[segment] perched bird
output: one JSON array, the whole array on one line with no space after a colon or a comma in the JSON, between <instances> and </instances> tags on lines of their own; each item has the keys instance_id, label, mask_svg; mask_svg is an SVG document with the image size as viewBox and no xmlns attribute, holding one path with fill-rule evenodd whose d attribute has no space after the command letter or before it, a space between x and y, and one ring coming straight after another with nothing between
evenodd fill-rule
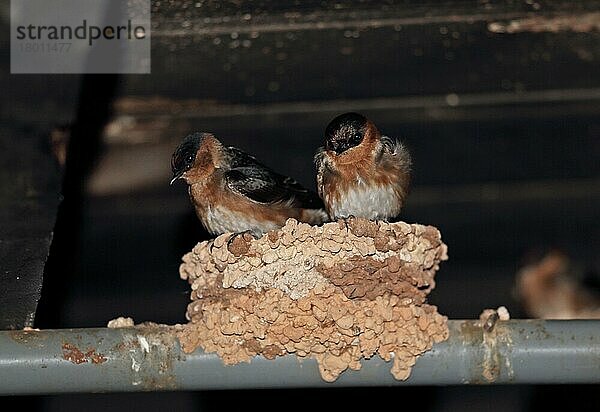
<instances>
[{"instance_id":1,"label":"perched bird","mask_svg":"<svg viewBox=\"0 0 600 412\"><path fill-rule=\"evenodd\" d=\"M259 236L268 231L283 226L288 218L294 218L300 221L312 224L322 224L327 218L321 199L314 193L306 189L293 179L277 173L262 164L253 157L234 147L223 146L211 133L194 133L187 136L173 154L171 163L173 175L172 183L181 177L189 184L189 193L197 215L207 230L214 235L230 232L238 233L250 231L254 236Z\"/></svg>"},{"instance_id":2,"label":"perched bird","mask_svg":"<svg viewBox=\"0 0 600 412\"><path fill-rule=\"evenodd\" d=\"M315 161L317 169L317 185L319 194L331 219L347 218L351 216L377 220L391 220L398 216L407 195L411 170L411 158L409 152L400 142L382 135L372 121L357 113L345 113L334 118L327 127L325 133L325 145L316 152Z\"/></svg>"}]
</instances>

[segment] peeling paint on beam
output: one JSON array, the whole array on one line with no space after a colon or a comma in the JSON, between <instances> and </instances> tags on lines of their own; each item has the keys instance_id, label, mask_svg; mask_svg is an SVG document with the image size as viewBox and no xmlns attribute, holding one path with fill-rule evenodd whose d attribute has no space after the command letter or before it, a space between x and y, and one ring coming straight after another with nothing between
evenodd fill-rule
<instances>
[{"instance_id":1,"label":"peeling paint on beam","mask_svg":"<svg viewBox=\"0 0 600 412\"><path fill-rule=\"evenodd\" d=\"M546 20L550 26L564 26L562 20L572 20L567 25L574 26L578 25L577 20L595 14L600 6L600 2L589 0L583 2L565 1L543 2L508 2L454 1L440 2L434 5L415 1L383 5L361 1L340 3L327 0L312 4L297 5L266 1L259 8L246 1L241 1L231 5L223 4L218 7L213 2L207 2L198 7L189 7L184 0L174 0L167 2L154 0L153 5L153 38L172 38L196 36L218 36L233 33L244 34L255 33L260 34L298 31L341 30L350 29L359 30L392 27L421 26L445 24L473 24L481 22L516 21L532 21L533 26L543 27Z\"/></svg>"},{"instance_id":2,"label":"peeling paint on beam","mask_svg":"<svg viewBox=\"0 0 600 412\"><path fill-rule=\"evenodd\" d=\"M498 321L493 328L484 329L478 320L454 320L449 322L450 338L419 358L409 379L405 381L396 381L389 372L390 365L377 357L364 362L361 371L347 371L334 383L326 383L320 378L316 362L287 356L271 360L256 358L250 363L226 367L217 356L199 351L186 355L180 349L173 327L141 327L117 329L87 329L32 331L0 331L0 394L40 394L86 392L127 392L142 391L353 386L481 384L600 383L600 321L591 320L559 321L526 320Z\"/></svg>"},{"instance_id":3,"label":"peeling paint on beam","mask_svg":"<svg viewBox=\"0 0 600 412\"><path fill-rule=\"evenodd\" d=\"M203 19L202 24L195 24L193 30L174 28L158 28L152 35L156 38L167 37L212 36L227 35L233 33L243 34L258 33L263 34L296 31L342 30L349 29L360 30L404 26L414 26L434 24L454 24L458 23L471 24L483 21L488 21L492 18L509 19L515 19L523 16L523 13L510 12L492 16L485 14L458 14L438 16L429 16L386 18L381 17L375 18L358 19L345 16L322 14L324 15L311 15L309 21L297 21L306 20L305 16L295 16L291 18L284 16L272 16L273 21L256 24L249 24L243 21L224 24L222 18L208 19ZM168 27L175 27L180 26L179 20L168 20L163 23Z\"/></svg>"},{"instance_id":4,"label":"peeling paint on beam","mask_svg":"<svg viewBox=\"0 0 600 412\"><path fill-rule=\"evenodd\" d=\"M550 32L555 33L568 31L580 33L587 33L595 31L600 31L600 12L594 12L590 13L555 16L541 16L541 15L511 20L507 22L493 22L488 24L488 31L495 33L510 33L508 34L528 32L535 33Z\"/></svg>"}]
</instances>

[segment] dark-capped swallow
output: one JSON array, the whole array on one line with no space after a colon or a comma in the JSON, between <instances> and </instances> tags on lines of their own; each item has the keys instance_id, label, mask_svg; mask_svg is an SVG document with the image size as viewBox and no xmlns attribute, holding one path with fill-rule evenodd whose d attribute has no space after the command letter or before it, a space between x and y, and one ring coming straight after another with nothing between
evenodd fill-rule
<instances>
[{"instance_id":1,"label":"dark-capped swallow","mask_svg":"<svg viewBox=\"0 0 600 412\"><path fill-rule=\"evenodd\" d=\"M200 133L196 132L187 136L173 154L171 164L173 175L171 183L180 178L185 180L189 186L189 194L197 215L206 229L213 235L217 235L228 232L238 233L249 232L258 237L268 231L282 227L288 218L312 224L320 224L328 219L322 201L317 195L302 186L292 178L281 175L261 163L252 156L234 147L226 147L210 133Z\"/></svg>"},{"instance_id":2,"label":"dark-capped swallow","mask_svg":"<svg viewBox=\"0 0 600 412\"><path fill-rule=\"evenodd\" d=\"M407 196L411 173L411 158L409 152L400 141L382 135L373 122L359 113L345 113L334 118L326 128L324 146L318 150L315 156L315 162L317 170L317 185L319 196L324 200L325 208L331 219L347 218L351 216L375 220L391 220L398 217Z\"/></svg>"}]
</instances>

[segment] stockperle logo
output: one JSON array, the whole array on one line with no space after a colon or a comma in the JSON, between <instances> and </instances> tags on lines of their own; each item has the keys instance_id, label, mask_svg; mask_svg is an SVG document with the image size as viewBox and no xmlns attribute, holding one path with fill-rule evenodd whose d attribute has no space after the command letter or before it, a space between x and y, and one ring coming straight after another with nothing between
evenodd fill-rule
<instances>
[{"instance_id":1,"label":"stockperle logo","mask_svg":"<svg viewBox=\"0 0 600 412\"><path fill-rule=\"evenodd\" d=\"M11 73L150 73L150 0L11 0Z\"/></svg>"}]
</instances>

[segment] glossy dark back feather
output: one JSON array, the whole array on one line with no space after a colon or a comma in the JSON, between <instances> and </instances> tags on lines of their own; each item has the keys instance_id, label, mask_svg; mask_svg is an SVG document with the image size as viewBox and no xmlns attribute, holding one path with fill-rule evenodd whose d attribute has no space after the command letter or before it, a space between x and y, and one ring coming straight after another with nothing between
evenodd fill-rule
<instances>
[{"instance_id":1,"label":"glossy dark back feather","mask_svg":"<svg viewBox=\"0 0 600 412\"><path fill-rule=\"evenodd\" d=\"M223 154L227 157L230 170L226 172L227 185L233 190L259 203L268 204L285 203L293 207L309 209L320 209L324 207L322 200L313 192L305 188L292 178L280 174L261 163L252 156L234 147L226 147Z\"/></svg>"}]
</instances>

